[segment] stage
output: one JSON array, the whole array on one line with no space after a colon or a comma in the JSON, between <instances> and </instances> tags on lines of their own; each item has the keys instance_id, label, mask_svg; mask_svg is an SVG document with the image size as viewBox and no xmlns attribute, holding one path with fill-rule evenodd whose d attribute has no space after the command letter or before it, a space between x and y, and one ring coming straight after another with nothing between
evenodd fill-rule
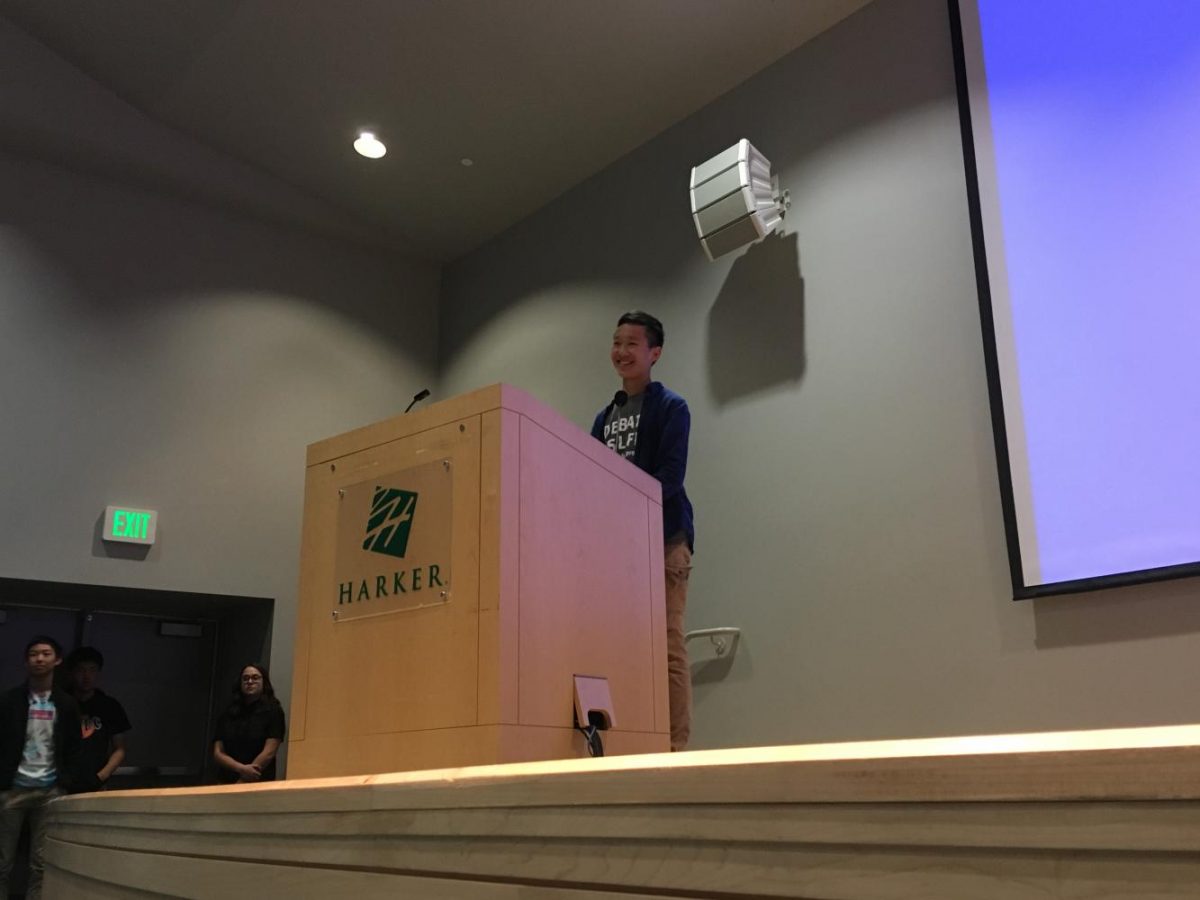
<instances>
[{"instance_id":1,"label":"stage","mask_svg":"<svg viewBox=\"0 0 1200 900\"><path fill-rule=\"evenodd\" d=\"M778 897L865 900L973 900L977 898L1200 898L1200 725L1152 728L792 746L551 761L214 788L116 792L63 798L51 807L45 897L393 897L544 900L671 897L708 898Z\"/></svg>"}]
</instances>

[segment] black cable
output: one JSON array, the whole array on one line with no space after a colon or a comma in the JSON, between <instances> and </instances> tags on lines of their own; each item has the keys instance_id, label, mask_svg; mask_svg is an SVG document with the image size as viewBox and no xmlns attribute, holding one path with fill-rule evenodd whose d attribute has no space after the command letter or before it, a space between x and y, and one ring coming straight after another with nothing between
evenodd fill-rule
<instances>
[{"instance_id":1,"label":"black cable","mask_svg":"<svg viewBox=\"0 0 1200 900\"><path fill-rule=\"evenodd\" d=\"M603 757L605 754L600 730L595 725L589 725L586 729L577 725L577 730L584 735L588 752L591 757Z\"/></svg>"},{"instance_id":2,"label":"black cable","mask_svg":"<svg viewBox=\"0 0 1200 900\"><path fill-rule=\"evenodd\" d=\"M584 736L589 756L594 757L601 757L605 755L601 732L601 728L592 721L586 728L580 725L577 715L573 715L573 726ZM600 724L604 724L602 717L598 717Z\"/></svg>"}]
</instances>

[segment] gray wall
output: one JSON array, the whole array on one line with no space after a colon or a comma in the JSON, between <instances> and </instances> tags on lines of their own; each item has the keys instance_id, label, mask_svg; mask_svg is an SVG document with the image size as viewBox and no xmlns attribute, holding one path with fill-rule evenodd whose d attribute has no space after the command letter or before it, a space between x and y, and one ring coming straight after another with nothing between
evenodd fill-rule
<instances>
[{"instance_id":1,"label":"gray wall","mask_svg":"<svg viewBox=\"0 0 1200 900\"><path fill-rule=\"evenodd\" d=\"M0 576L276 598L273 671L284 693L290 680L304 445L396 411L441 369L440 396L502 379L523 386L583 424L617 386L606 356L616 314L643 305L667 320L668 343L659 376L689 397L695 421L689 488L698 508L698 546L689 627L739 624L747 637L728 672L697 659L697 746L1194 721L1191 685L1200 619L1194 581L1020 604L1010 602L975 295L947 28L942 0L879 0L874 4L447 270L439 323L437 269L371 247L370 236L325 206L151 122L0 20L0 79L23 89L0 93L0 457L4 473ZM795 201L785 234L712 265L695 243L684 194L688 168L745 135L771 157ZM97 517L113 501L159 508L162 541L144 560L108 557L97 539Z\"/></svg>"},{"instance_id":2,"label":"gray wall","mask_svg":"<svg viewBox=\"0 0 1200 900\"><path fill-rule=\"evenodd\" d=\"M0 73L23 90L6 92L0 102L0 467L4 474L0 572L3 577L275 598L272 673L287 704L291 677L305 446L310 442L396 413L435 373L438 269L367 246L332 216L323 234L278 223L323 214L322 205L152 122L0 20ZM100 516L110 502L160 510L159 541L144 559L107 552L98 538Z\"/></svg>"},{"instance_id":3,"label":"gray wall","mask_svg":"<svg viewBox=\"0 0 1200 900\"><path fill-rule=\"evenodd\" d=\"M694 420L688 487L697 508L697 545L688 626L738 625L746 636L731 668L711 664L711 652L696 644L696 747L1183 722L1197 718L1193 687L1200 644L1200 599L1193 581L1016 604L1011 601L976 297L948 25L944 0L878 0L866 8L444 272L441 315L442 395L501 380L521 386L584 425L618 385L606 359L610 333L620 311L643 306L665 319L668 338L657 376L688 397ZM710 265L697 245L685 202L688 168L744 136L771 159L794 201L784 234Z\"/></svg>"}]
</instances>

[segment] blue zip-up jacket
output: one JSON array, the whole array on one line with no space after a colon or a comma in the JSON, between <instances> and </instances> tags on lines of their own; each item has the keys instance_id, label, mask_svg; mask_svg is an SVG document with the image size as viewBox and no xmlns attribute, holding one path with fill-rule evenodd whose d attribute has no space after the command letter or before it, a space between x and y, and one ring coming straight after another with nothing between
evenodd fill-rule
<instances>
[{"instance_id":1,"label":"blue zip-up jacket","mask_svg":"<svg viewBox=\"0 0 1200 900\"><path fill-rule=\"evenodd\" d=\"M685 399L658 382L651 382L645 391L637 433L637 441L633 463L653 476L661 483L664 539L668 539L682 531L685 535L690 549L694 550L694 529L693 510L684 488L690 428L690 413ZM597 415L590 434L602 442L604 423L613 405L612 401Z\"/></svg>"}]
</instances>

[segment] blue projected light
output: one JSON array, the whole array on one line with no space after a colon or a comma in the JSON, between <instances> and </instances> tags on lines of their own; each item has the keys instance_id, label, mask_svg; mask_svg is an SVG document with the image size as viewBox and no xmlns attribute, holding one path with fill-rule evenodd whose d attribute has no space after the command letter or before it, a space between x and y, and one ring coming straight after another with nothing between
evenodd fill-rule
<instances>
[{"instance_id":1,"label":"blue projected light","mask_svg":"<svg viewBox=\"0 0 1200 900\"><path fill-rule=\"evenodd\" d=\"M1200 561L1200 283L1196 270L1200 232L1200 3L979 0L974 9L962 0L963 38L978 175L978 190L1008 450L1020 595L1035 588L1139 573L1153 578L1169 567L1191 566Z\"/></svg>"}]
</instances>

